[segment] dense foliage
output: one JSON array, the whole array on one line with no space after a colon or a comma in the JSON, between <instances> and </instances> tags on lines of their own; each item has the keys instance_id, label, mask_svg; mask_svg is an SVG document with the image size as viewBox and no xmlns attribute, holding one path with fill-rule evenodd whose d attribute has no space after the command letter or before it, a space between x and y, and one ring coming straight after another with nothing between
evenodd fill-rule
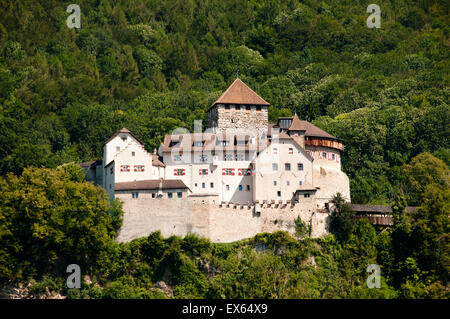
<instances>
[{"instance_id":1,"label":"dense foliage","mask_svg":"<svg viewBox=\"0 0 450 319\"><path fill-rule=\"evenodd\" d=\"M178 126L193 130L194 119L205 119L204 111L233 80L237 74L271 104L269 118L296 113L302 118L312 121L345 142L344 169L351 178L352 201L364 203L390 203L401 190L401 166L420 153L429 152L449 163L449 109L448 102L449 48L447 39L450 33L448 9L445 1L433 0L420 1L402 0L376 2L381 8L381 29L369 29L366 25L368 1L259 1L135 0L131 1L93 0L78 0L81 10L81 29L69 29L66 24L68 1L0 1L0 174L11 172L18 174L29 165L51 167L72 161L101 159L102 145L112 133L124 126L139 136L150 151L158 147L164 136Z\"/></svg>"},{"instance_id":2,"label":"dense foliage","mask_svg":"<svg viewBox=\"0 0 450 319\"><path fill-rule=\"evenodd\" d=\"M332 234L322 238L310 238L311 229L299 218L295 219L295 239L285 232L259 234L252 238L229 244L215 244L206 239L191 235L181 238L174 236L164 239L159 232L127 243L117 243L113 239L121 222L122 213L118 202L110 204L104 189L84 181L83 170L72 163L53 169L26 168L20 177L10 174L0 180L0 282L32 282L27 292L28 297L43 297L53 293L72 298L448 298L449 251L450 201L449 170L445 163L429 154L421 154L404 167L407 185L411 192L397 198L393 206L394 227L390 228L374 228L364 217L358 221L339 193L334 197L331 218ZM406 198L417 196L414 171L433 171L433 176L424 175L419 209L406 212ZM83 280L81 289L68 289L65 281L67 264L77 263L82 267ZM381 266L381 288L368 288L366 281L368 277L367 268L371 263Z\"/></svg>"},{"instance_id":3,"label":"dense foliage","mask_svg":"<svg viewBox=\"0 0 450 319\"><path fill-rule=\"evenodd\" d=\"M414 298L448 297L449 249L449 91L449 5L444 0L379 0L382 16L380 30L366 27L368 1L220 0L79 0L82 16L82 29L69 29L66 24L68 1L0 0L0 206L0 280L38 280L29 293L38 295L48 288L71 297L136 298L188 297L235 298L303 298L393 297ZM350 178L352 202L393 205L395 226L386 230L375 229L364 220L352 224L352 214L339 198L332 217L336 233L320 239L309 238L310 228L296 220L297 239L284 233L264 234L233 244L215 244L195 236L163 238L157 233L124 245L112 241L120 224L121 205L109 202L104 190L85 182L76 166L61 164L101 158L102 144L123 125L135 133L151 151L161 143L163 136L179 126L193 130L193 120L206 118L204 112L237 75L271 104L269 120L295 113L345 141L343 168ZM93 282L84 280L81 290L68 290L65 286L65 266L77 262ZM367 265L373 263L380 264L383 278L381 289L368 289L365 283ZM406 205L420 206L416 212L406 213ZM160 281L169 284L169 289L157 288Z\"/></svg>"}]
</instances>

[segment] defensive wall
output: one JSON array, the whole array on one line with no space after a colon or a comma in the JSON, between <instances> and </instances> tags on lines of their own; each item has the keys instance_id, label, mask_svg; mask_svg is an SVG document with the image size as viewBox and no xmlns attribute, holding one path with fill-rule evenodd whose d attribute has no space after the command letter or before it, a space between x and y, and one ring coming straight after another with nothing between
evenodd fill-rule
<instances>
[{"instance_id":1,"label":"defensive wall","mask_svg":"<svg viewBox=\"0 0 450 319\"><path fill-rule=\"evenodd\" d=\"M129 199L129 193L116 192L116 197L124 202L123 208L125 212L123 223L116 241L121 242L127 242L136 238L145 237L156 231L160 231L163 237L174 235L183 237L190 233L208 238L213 242L225 243L252 237L258 233L282 230L295 234L295 228L294 220L298 215L306 225L311 225L311 237L318 237L328 234L328 211L314 209L313 204L299 203L293 205L285 202L281 204L274 201L267 203L242 205L244 204L219 204L216 196L190 196L186 198L156 199L147 197L136 199Z\"/></svg>"}]
</instances>

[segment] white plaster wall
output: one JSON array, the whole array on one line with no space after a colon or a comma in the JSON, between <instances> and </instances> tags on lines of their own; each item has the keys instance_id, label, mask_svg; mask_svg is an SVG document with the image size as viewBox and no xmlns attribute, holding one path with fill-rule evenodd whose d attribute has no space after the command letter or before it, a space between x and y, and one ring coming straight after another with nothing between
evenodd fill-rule
<instances>
[{"instance_id":1,"label":"white plaster wall","mask_svg":"<svg viewBox=\"0 0 450 319\"><path fill-rule=\"evenodd\" d=\"M152 170L152 156L148 153L138 144L133 143L129 143L121 152L117 153L114 159L115 169L115 183L124 182L144 180L155 179L156 177ZM120 172L120 165L130 165L130 172ZM134 172L134 165L144 165L144 172ZM135 156L132 156L132 152L135 152Z\"/></svg>"},{"instance_id":2,"label":"white plaster wall","mask_svg":"<svg viewBox=\"0 0 450 319\"><path fill-rule=\"evenodd\" d=\"M120 151L124 149L130 142L138 144L142 144L134 138L131 134L127 133L120 133L113 139L106 144L104 145L104 149L103 156L104 154L103 163L105 166L109 164L114 158L117 153L116 147L120 147ZM126 141L122 141L122 137L127 137Z\"/></svg>"},{"instance_id":3,"label":"white plaster wall","mask_svg":"<svg viewBox=\"0 0 450 319\"><path fill-rule=\"evenodd\" d=\"M256 162L256 173L254 177L255 191L255 195L254 199L261 202L265 200L269 201L273 200L277 201L282 200L284 201L291 200L293 195L300 185L298 184L301 180L303 185L308 184L313 185L312 160L305 155L297 144L292 141L286 140L280 140L278 144L273 143L265 150L261 152ZM285 171L285 163L291 163L291 171ZM278 171L273 171L272 164L277 162L278 166ZM303 164L303 170L299 171L297 166L298 162ZM293 154L289 154L289 148L293 148ZM277 196L277 191L281 191L281 197ZM277 148L277 154L274 154L274 148ZM273 184L276 180L276 185ZM287 183L289 180L289 186Z\"/></svg>"}]
</instances>

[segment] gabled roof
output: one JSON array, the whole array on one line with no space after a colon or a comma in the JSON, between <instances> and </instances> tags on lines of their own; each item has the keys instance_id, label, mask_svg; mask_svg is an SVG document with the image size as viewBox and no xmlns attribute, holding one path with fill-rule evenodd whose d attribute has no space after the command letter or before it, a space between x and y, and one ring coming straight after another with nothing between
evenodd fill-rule
<instances>
[{"instance_id":1,"label":"gabled roof","mask_svg":"<svg viewBox=\"0 0 450 319\"><path fill-rule=\"evenodd\" d=\"M225 104L256 105L260 105L269 106L270 104L262 98L238 78L237 78L218 99L208 108L207 113L215 104Z\"/></svg>"},{"instance_id":2,"label":"gabled roof","mask_svg":"<svg viewBox=\"0 0 450 319\"><path fill-rule=\"evenodd\" d=\"M108 143L118 135L121 133L127 133L134 137L137 141L143 145L144 143L138 138L130 131L126 128L124 126L123 128L115 132L104 144L106 144Z\"/></svg>"},{"instance_id":3,"label":"gabled roof","mask_svg":"<svg viewBox=\"0 0 450 319\"><path fill-rule=\"evenodd\" d=\"M287 129L290 131L305 131L306 129L305 124L304 126L298 117L296 113L292 119L292 122L289 128Z\"/></svg>"},{"instance_id":4,"label":"gabled roof","mask_svg":"<svg viewBox=\"0 0 450 319\"><path fill-rule=\"evenodd\" d=\"M337 138L328 133L309 122L304 120L300 120L296 114L292 117L279 117L278 120L283 119L292 119L292 122L288 129L288 131L303 131L305 132L305 136L312 137L320 137L324 138L335 139L336 141ZM280 126L276 125L272 128L278 127Z\"/></svg>"},{"instance_id":5,"label":"gabled roof","mask_svg":"<svg viewBox=\"0 0 450 319\"><path fill-rule=\"evenodd\" d=\"M152 156L152 166L166 167L164 166L166 165L159 160L159 156L156 154L151 154Z\"/></svg>"}]
</instances>

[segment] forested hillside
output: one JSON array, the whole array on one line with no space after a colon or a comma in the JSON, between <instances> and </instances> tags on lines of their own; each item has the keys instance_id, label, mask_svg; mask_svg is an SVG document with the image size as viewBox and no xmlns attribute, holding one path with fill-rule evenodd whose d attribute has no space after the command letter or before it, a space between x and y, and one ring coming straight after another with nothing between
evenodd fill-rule
<instances>
[{"instance_id":1,"label":"forested hillside","mask_svg":"<svg viewBox=\"0 0 450 319\"><path fill-rule=\"evenodd\" d=\"M68 1L4 1L0 2L0 172L20 173L25 166L53 167L69 161L83 161L101 158L102 145L110 135L124 125L143 140L150 151L159 146L163 136L179 126L192 130L194 119L204 119L204 111L235 78L237 74L271 104L270 119L295 112L302 118L313 122L345 142L344 169L350 177L353 202L365 203L389 203L398 191L402 176L399 167L421 152L429 151L449 163L449 88L449 16L446 1L378 1L382 13L380 29L369 29L366 25L368 1L309 1L171 0L77 1L81 9L81 29L69 29L66 24Z\"/></svg>"},{"instance_id":2,"label":"forested hillside","mask_svg":"<svg viewBox=\"0 0 450 319\"><path fill-rule=\"evenodd\" d=\"M76 292L63 292L75 297L158 297L162 291L149 289L157 281L163 279L171 283L174 297L296 298L379 297L448 297L449 250L449 115L450 25L448 0L407 0L375 1L381 8L381 28L369 29L366 25L368 1L343 0L305 1L281 0L85 0L55 1L0 0L0 279L23 280L32 277L42 280L34 292L49 286L57 290L62 287L65 273L61 267L73 261L73 251L79 252L77 261L96 282ZM352 202L394 205L395 227L383 233L364 222L344 227L345 232L320 239L295 240L285 234L265 235L233 245L217 245L196 237L163 239L157 234L121 246L112 240L120 223L120 206L109 204L102 190L84 182L76 168L61 164L100 159L104 142L118 129L125 126L137 135L151 152L176 127L185 127L192 131L194 119L205 119L205 110L238 76L271 104L269 115L271 122L279 116L297 114L344 141L343 168L350 178ZM365 289L365 270L369 261L381 264L383 273L383 290ZM81 29L70 29L66 24L67 6L75 2L81 7ZM406 205L421 206L415 214L407 215L403 209ZM262 253L249 249L263 243L267 249ZM259 280L267 274L271 274L266 283Z\"/></svg>"}]
</instances>

